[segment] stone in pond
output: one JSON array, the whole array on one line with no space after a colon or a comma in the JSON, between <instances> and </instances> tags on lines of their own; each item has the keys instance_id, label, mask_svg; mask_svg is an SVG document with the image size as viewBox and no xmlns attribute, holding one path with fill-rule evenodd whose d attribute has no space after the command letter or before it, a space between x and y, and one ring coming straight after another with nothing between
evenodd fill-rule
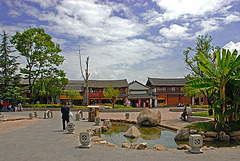
<instances>
[{"instance_id":1,"label":"stone in pond","mask_svg":"<svg viewBox=\"0 0 240 161\"><path fill-rule=\"evenodd\" d=\"M153 109L146 109L142 111L141 111L137 118L137 122L142 125L145 126L156 126L160 124L161 120L161 114L159 110Z\"/></svg>"},{"instance_id":2,"label":"stone in pond","mask_svg":"<svg viewBox=\"0 0 240 161\"><path fill-rule=\"evenodd\" d=\"M130 146L127 142L123 142L122 144L122 148L130 148Z\"/></svg>"},{"instance_id":3,"label":"stone in pond","mask_svg":"<svg viewBox=\"0 0 240 161\"><path fill-rule=\"evenodd\" d=\"M178 130L174 138L175 140L182 141L188 141L189 139L190 134L189 133L189 129L187 128L183 128L179 130Z\"/></svg>"},{"instance_id":4,"label":"stone in pond","mask_svg":"<svg viewBox=\"0 0 240 161\"><path fill-rule=\"evenodd\" d=\"M125 137L136 138L141 136L141 132L134 126L132 126L123 134Z\"/></svg>"}]
</instances>

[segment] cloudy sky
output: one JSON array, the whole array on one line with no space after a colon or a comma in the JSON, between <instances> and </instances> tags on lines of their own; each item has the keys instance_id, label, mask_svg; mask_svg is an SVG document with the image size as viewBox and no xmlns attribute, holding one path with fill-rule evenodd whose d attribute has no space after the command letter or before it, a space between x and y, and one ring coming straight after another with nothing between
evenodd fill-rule
<instances>
[{"instance_id":1,"label":"cloudy sky","mask_svg":"<svg viewBox=\"0 0 240 161\"><path fill-rule=\"evenodd\" d=\"M224 46L231 49L235 48L240 49L240 0L0 0L0 7L1 12L0 19L0 28L6 30L10 35L14 35L16 31L22 32L30 27L39 27L44 28L46 33L50 34L53 38L54 42L60 44L62 50L61 55L65 56L65 61L61 68L65 70L69 79L77 80L82 79L80 75L79 59L76 53L76 49L80 44L83 61L88 55L90 58L90 79L126 79L130 82L136 80L145 83L148 77L167 78L172 78L183 77L188 73L183 60L183 52L188 47L195 47L196 39L197 35L203 35L210 34L213 38L213 45ZM19 59L23 67L24 63L23 59Z\"/></svg>"}]
</instances>

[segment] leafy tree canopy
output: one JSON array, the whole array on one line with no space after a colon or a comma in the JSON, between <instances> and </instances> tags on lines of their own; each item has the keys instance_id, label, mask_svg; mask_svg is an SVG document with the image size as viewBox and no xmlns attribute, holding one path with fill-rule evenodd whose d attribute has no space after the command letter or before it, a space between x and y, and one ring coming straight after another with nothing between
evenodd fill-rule
<instances>
[{"instance_id":1,"label":"leafy tree canopy","mask_svg":"<svg viewBox=\"0 0 240 161\"><path fill-rule=\"evenodd\" d=\"M114 105L121 91L122 90L116 89L112 88L114 87L109 87L107 88L106 88L104 92L103 91L104 96L110 100L113 106L114 109Z\"/></svg>"},{"instance_id":2,"label":"leafy tree canopy","mask_svg":"<svg viewBox=\"0 0 240 161\"><path fill-rule=\"evenodd\" d=\"M60 45L53 42L51 36L45 33L44 29L40 28L31 28L27 30L26 30L22 33L16 32L16 34L12 37L11 41L15 46L15 48L19 51L21 56L25 57L26 61L26 66L25 68L21 68L21 73L23 73L26 79L28 79L30 85L34 84L37 79L38 78L43 74L44 77L58 74L58 70L59 71L56 67L62 64L65 58L57 53L61 52Z\"/></svg>"}]
</instances>

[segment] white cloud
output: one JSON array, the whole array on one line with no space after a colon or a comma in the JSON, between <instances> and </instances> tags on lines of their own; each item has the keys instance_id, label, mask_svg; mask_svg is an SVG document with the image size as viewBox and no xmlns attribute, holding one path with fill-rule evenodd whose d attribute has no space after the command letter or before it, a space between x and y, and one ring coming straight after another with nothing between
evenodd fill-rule
<instances>
[{"instance_id":1,"label":"white cloud","mask_svg":"<svg viewBox=\"0 0 240 161\"><path fill-rule=\"evenodd\" d=\"M26 1L36 2L34 3L39 3L40 6L44 8L50 7L51 6L56 5L57 2L60 2L60 0L28 0Z\"/></svg>"},{"instance_id":2,"label":"white cloud","mask_svg":"<svg viewBox=\"0 0 240 161\"><path fill-rule=\"evenodd\" d=\"M189 39L190 37L191 36L187 33L189 30L188 28L184 26L180 26L176 24L171 25L169 28L167 28L165 27L159 30L159 33L166 37L168 39Z\"/></svg>"},{"instance_id":3,"label":"white cloud","mask_svg":"<svg viewBox=\"0 0 240 161\"><path fill-rule=\"evenodd\" d=\"M223 47L224 48L230 50L232 52L236 49L240 54L240 42L235 43L231 41L232 42L230 42Z\"/></svg>"},{"instance_id":4,"label":"white cloud","mask_svg":"<svg viewBox=\"0 0 240 161\"><path fill-rule=\"evenodd\" d=\"M195 33L195 36L208 34L213 31L215 31L221 28L220 26L220 22L221 23L219 19L215 18L210 18L210 19L199 21L201 22L196 23L196 25L201 27L201 30Z\"/></svg>"},{"instance_id":5,"label":"white cloud","mask_svg":"<svg viewBox=\"0 0 240 161\"><path fill-rule=\"evenodd\" d=\"M160 8L164 10L164 14L163 15L164 19L168 21L171 20L180 18L180 17L185 15L192 16L202 16L208 13L212 13L219 12L219 10L223 10L226 7L230 8L227 6L230 2L231 1L221 0L152 0L155 1Z\"/></svg>"},{"instance_id":6,"label":"white cloud","mask_svg":"<svg viewBox=\"0 0 240 161\"><path fill-rule=\"evenodd\" d=\"M112 15L113 9L118 9L119 5L113 6L103 5L94 3L91 1L63 1L61 5L57 6L56 9L58 12L57 14L53 13L42 14L41 16L35 15L41 20L48 21L53 25L45 27L54 32L63 34L67 33L72 36L78 37L82 36L93 39L93 41L99 42L107 40L114 41L131 37L134 37L143 33L145 29L144 25L138 23L134 20L121 18L116 16Z\"/></svg>"},{"instance_id":7,"label":"white cloud","mask_svg":"<svg viewBox=\"0 0 240 161\"><path fill-rule=\"evenodd\" d=\"M8 13L9 15L13 17L17 17L21 15L18 11L14 10L10 10Z\"/></svg>"},{"instance_id":8,"label":"white cloud","mask_svg":"<svg viewBox=\"0 0 240 161\"><path fill-rule=\"evenodd\" d=\"M10 34L8 35L13 35L17 32L16 31L20 32L24 31L24 27L26 27L26 24L22 24L8 25L4 25L0 23L0 28L4 30L8 33Z\"/></svg>"},{"instance_id":9,"label":"white cloud","mask_svg":"<svg viewBox=\"0 0 240 161\"><path fill-rule=\"evenodd\" d=\"M142 78L147 72L149 68L154 68L155 71L157 67L148 63L150 65L141 65L151 61L155 59L160 59L167 55L171 55L172 51L165 47L166 44L154 43L141 39L134 39L132 40L124 40L115 42L111 42L104 44L93 44L85 43L87 44L82 44L83 48L81 53L84 54L82 58L83 62L86 60L86 56L90 57L89 63L91 75L91 79L114 79L118 78L125 79L126 77L130 79L134 78L137 74L135 73L139 73ZM64 63L63 67L70 77L77 79L81 78L79 74L80 70L79 69L79 61L77 56L73 53L63 53L66 59ZM141 75L141 71L145 71L146 73L142 73ZM134 68L139 65L138 69Z\"/></svg>"},{"instance_id":10,"label":"white cloud","mask_svg":"<svg viewBox=\"0 0 240 161\"><path fill-rule=\"evenodd\" d=\"M158 25L163 24L165 20L164 19L163 14L159 14L158 12L153 9L152 10L148 10L148 11L142 14L143 18L147 23L148 26L154 26Z\"/></svg>"},{"instance_id":11,"label":"white cloud","mask_svg":"<svg viewBox=\"0 0 240 161\"><path fill-rule=\"evenodd\" d=\"M225 23L228 24L232 22L235 22L240 21L240 13L236 13L234 14L228 15L224 20Z\"/></svg>"}]
</instances>

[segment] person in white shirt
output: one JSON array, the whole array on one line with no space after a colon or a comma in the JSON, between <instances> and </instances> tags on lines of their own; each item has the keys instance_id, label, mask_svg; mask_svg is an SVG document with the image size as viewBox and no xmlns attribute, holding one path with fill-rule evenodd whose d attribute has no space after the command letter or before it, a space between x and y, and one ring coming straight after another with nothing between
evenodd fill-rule
<instances>
[{"instance_id":1,"label":"person in white shirt","mask_svg":"<svg viewBox=\"0 0 240 161\"><path fill-rule=\"evenodd\" d=\"M190 106L189 105L188 103L186 106L186 111L188 116L192 116L192 110Z\"/></svg>"}]
</instances>

